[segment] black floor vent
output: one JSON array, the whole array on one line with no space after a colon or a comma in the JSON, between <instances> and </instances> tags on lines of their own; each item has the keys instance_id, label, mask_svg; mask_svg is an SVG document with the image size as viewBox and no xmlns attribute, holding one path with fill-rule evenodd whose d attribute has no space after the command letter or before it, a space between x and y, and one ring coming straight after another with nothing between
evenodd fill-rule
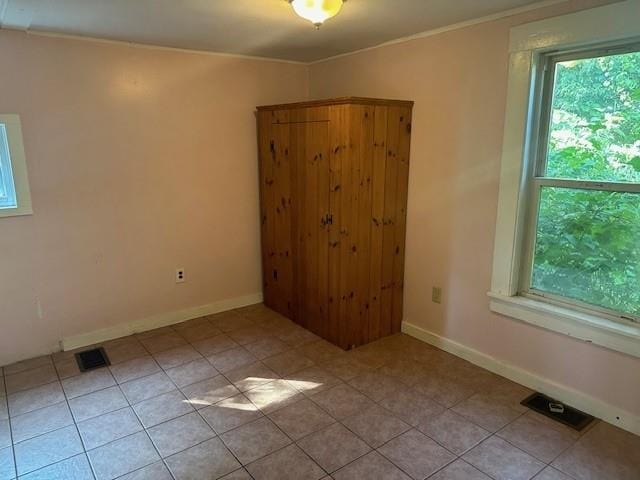
<instances>
[{"instance_id":1,"label":"black floor vent","mask_svg":"<svg viewBox=\"0 0 640 480\"><path fill-rule=\"evenodd\" d=\"M534 393L521 402L521 404L539 413L566 425L578 431L582 430L591 423L595 418L593 417L544 395L540 393Z\"/></svg>"},{"instance_id":2,"label":"black floor vent","mask_svg":"<svg viewBox=\"0 0 640 480\"><path fill-rule=\"evenodd\" d=\"M78 365L81 371L83 372L99 368L110 365L110 362L103 348L98 348L86 351L75 354Z\"/></svg>"}]
</instances>

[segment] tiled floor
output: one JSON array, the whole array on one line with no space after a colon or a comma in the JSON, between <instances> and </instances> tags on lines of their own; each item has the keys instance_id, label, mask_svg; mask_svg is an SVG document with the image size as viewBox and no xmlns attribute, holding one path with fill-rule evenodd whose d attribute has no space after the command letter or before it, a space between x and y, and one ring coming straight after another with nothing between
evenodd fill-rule
<instances>
[{"instance_id":1,"label":"tiled floor","mask_svg":"<svg viewBox=\"0 0 640 480\"><path fill-rule=\"evenodd\" d=\"M640 480L640 438L600 421L582 435L524 409L518 403L531 391L404 335L395 335L347 354L261 306L255 306L104 343L113 366L80 375L71 351L3 367L0 382L0 480L26 479L67 480L99 479L166 480L256 479L261 480L347 479L516 480Z\"/></svg>"}]
</instances>

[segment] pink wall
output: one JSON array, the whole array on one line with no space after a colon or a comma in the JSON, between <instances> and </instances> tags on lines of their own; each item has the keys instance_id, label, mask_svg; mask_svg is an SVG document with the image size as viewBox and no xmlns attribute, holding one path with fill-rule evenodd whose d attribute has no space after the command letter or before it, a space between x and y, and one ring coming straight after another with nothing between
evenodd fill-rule
<instances>
[{"instance_id":1,"label":"pink wall","mask_svg":"<svg viewBox=\"0 0 640 480\"><path fill-rule=\"evenodd\" d=\"M640 360L490 313L486 294L490 286L507 81L509 30L511 26L607 2L599 1L573 1L547 9L373 50L313 65L310 71L310 97L315 98L352 95L415 100L411 161L406 265L405 320L513 365L588 394L635 414L640 414ZM443 286L443 305L432 304L430 290L435 285Z\"/></svg>"},{"instance_id":2,"label":"pink wall","mask_svg":"<svg viewBox=\"0 0 640 480\"><path fill-rule=\"evenodd\" d=\"M260 104L304 100L308 94L306 66L30 35L0 30L0 113L18 113L21 117L35 215L0 219L0 365L50 351L61 338L169 312L260 292L258 186L254 108ZM185 267L188 282L176 286L174 279L175 267ZM42 319L38 314L37 301L41 303Z\"/></svg>"}]
</instances>

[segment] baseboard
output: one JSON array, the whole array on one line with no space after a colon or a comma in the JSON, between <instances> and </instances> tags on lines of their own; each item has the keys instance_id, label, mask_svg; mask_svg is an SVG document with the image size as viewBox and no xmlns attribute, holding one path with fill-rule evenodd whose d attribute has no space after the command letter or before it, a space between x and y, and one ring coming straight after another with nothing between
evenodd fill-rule
<instances>
[{"instance_id":1,"label":"baseboard","mask_svg":"<svg viewBox=\"0 0 640 480\"><path fill-rule=\"evenodd\" d=\"M63 351L71 350L142 332L182 322L207 315L218 313L262 302L263 297L262 293L256 293L251 295L229 299L181 310L163 313L134 321L117 325L91 332L61 339L61 346Z\"/></svg>"},{"instance_id":2,"label":"baseboard","mask_svg":"<svg viewBox=\"0 0 640 480\"><path fill-rule=\"evenodd\" d=\"M472 363L527 387L545 394L612 424L640 436L640 417L589 395L509 364L467 346L444 337L405 321L402 324L402 332L466 360Z\"/></svg>"}]
</instances>

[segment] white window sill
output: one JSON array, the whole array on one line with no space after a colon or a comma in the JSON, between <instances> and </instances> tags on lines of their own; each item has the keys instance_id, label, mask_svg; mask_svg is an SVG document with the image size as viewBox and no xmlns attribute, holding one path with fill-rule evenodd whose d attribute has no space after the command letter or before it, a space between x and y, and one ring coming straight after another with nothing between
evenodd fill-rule
<instances>
[{"instance_id":1,"label":"white window sill","mask_svg":"<svg viewBox=\"0 0 640 480\"><path fill-rule=\"evenodd\" d=\"M9 217L22 216L33 215L33 209L29 206L22 206L24 207L10 208L0 208L0 218L5 218Z\"/></svg>"},{"instance_id":2,"label":"white window sill","mask_svg":"<svg viewBox=\"0 0 640 480\"><path fill-rule=\"evenodd\" d=\"M555 305L520 296L507 296L489 291L491 311L513 318L590 343L628 354L640 358L640 326L629 322L620 322Z\"/></svg>"}]
</instances>

